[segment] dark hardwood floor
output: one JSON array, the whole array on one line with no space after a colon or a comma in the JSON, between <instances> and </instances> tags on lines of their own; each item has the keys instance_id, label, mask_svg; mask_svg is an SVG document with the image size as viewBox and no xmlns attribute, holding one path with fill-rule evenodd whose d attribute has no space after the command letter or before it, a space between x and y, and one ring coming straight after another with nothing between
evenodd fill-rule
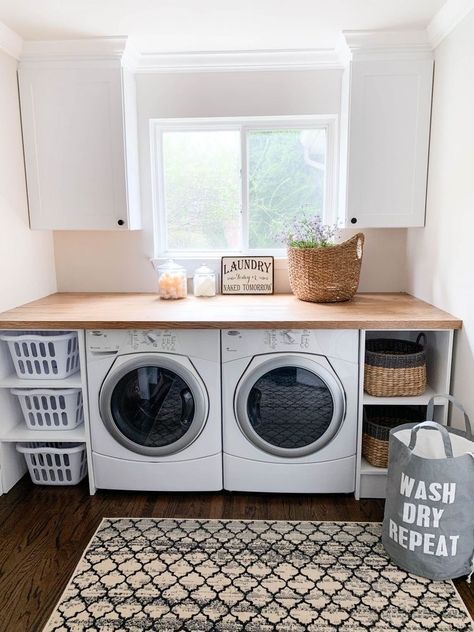
<instances>
[{"instance_id":1,"label":"dark hardwood floor","mask_svg":"<svg viewBox=\"0 0 474 632\"><path fill-rule=\"evenodd\" d=\"M355 501L352 496L335 495L311 496L247 494L224 492L218 493L172 494L101 491L91 498L86 483L71 488L35 487L26 476L7 494L0 498L0 632L40 632L88 543L103 517L140 516L189 518L221 518L360 521L380 521L383 516L383 502L379 500ZM474 613L474 583L470 586L462 580L455 583L473 616Z\"/></svg>"}]
</instances>

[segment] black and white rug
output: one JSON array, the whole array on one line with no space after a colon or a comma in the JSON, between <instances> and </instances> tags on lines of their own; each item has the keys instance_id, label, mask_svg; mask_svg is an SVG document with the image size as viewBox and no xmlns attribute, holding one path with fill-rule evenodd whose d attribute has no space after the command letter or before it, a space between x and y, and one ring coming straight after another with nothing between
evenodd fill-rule
<instances>
[{"instance_id":1,"label":"black and white rug","mask_svg":"<svg viewBox=\"0 0 474 632\"><path fill-rule=\"evenodd\" d=\"M263 632L402 631L472 632L472 622L452 582L435 582L412 575L394 566L387 557L381 544L381 525L377 523L294 522L278 521L136 519L104 519L85 552L46 627L44 632L180 631Z\"/></svg>"}]
</instances>

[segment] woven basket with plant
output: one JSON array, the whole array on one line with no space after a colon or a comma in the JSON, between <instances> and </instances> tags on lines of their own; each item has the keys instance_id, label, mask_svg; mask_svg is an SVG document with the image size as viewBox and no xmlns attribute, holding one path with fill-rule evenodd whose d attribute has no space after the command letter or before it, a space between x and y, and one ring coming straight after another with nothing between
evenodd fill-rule
<instances>
[{"instance_id":1,"label":"woven basket with plant","mask_svg":"<svg viewBox=\"0 0 474 632\"><path fill-rule=\"evenodd\" d=\"M297 219L281 237L286 242L288 249L288 266L290 285L292 291L300 300L321 303L339 302L351 300L358 289L363 251L364 237L363 233L358 233L346 241L340 244L335 244L334 239L337 233L337 227L322 224L320 217Z\"/></svg>"}]
</instances>

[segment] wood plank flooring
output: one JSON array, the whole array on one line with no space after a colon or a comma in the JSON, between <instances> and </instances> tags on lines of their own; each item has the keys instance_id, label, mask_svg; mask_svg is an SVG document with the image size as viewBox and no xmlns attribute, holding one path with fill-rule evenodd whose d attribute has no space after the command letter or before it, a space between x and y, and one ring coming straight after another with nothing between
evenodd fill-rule
<instances>
[{"instance_id":1,"label":"wood plank flooring","mask_svg":"<svg viewBox=\"0 0 474 632\"><path fill-rule=\"evenodd\" d=\"M26 476L12 491L0 498L0 632L37 632L41 631L84 550L103 517L138 517L142 516L188 518L230 518L253 519L375 521L380 521L383 516L383 502L379 500L355 501L352 496L336 495L313 496L228 493L170 494L102 491L90 498L86 483L72 488L35 487ZM464 581L457 581L457 586L470 611L474 616L474 583L470 586Z\"/></svg>"}]
</instances>

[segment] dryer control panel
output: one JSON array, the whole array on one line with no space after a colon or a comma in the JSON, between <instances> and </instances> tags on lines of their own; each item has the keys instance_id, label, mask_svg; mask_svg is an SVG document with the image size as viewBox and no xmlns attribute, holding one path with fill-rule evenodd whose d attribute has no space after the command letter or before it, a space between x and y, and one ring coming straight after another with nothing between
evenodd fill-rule
<instances>
[{"instance_id":1,"label":"dryer control panel","mask_svg":"<svg viewBox=\"0 0 474 632\"><path fill-rule=\"evenodd\" d=\"M359 336L357 330L323 330L301 329L235 330L222 330L222 358L224 362L240 358L251 357L261 354L276 352L293 352L310 353L347 360L356 363L358 362L358 346Z\"/></svg>"},{"instance_id":2,"label":"dryer control panel","mask_svg":"<svg viewBox=\"0 0 474 632\"><path fill-rule=\"evenodd\" d=\"M173 352L177 352L177 332L173 330L130 330L126 331L116 330L91 330L87 332L87 347L88 351L99 353L118 352L131 352L152 351Z\"/></svg>"},{"instance_id":3,"label":"dryer control panel","mask_svg":"<svg viewBox=\"0 0 474 632\"><path fill-rule=\"evenodd\" d=\"M264 337L265 346L272 350L280 350L281 346L295 350L308 350L310 345L310 330L266 330Z\"/></svg>"},{"instance_id":4,"label":"dryer control panel","mask_svg":"<svg viewBox=\"0 0 474 632\"><path fill-rule=\"evenodd\" d=\"M187 330L165 329L143 329L123 330L104 329L100 330L86 330L86 341L87 353L89 357L96 357L108 355L118 355L145 352L152 352L177 354L216 361L219 361L219 330Z\"/></svg>"},{"instance_id":5,"label":"dryer control panel","mask_svg":"<svg viewBox=\"0 0 474 632\"><path fill-rule=\"evenodd\" d=\"M133 330L130 332L131 338L131 345L134 351L139 351L148 349L169 352L175 352L177 343L177 335L175 331L169 330Z\"/></svg>"}]
</instances>

